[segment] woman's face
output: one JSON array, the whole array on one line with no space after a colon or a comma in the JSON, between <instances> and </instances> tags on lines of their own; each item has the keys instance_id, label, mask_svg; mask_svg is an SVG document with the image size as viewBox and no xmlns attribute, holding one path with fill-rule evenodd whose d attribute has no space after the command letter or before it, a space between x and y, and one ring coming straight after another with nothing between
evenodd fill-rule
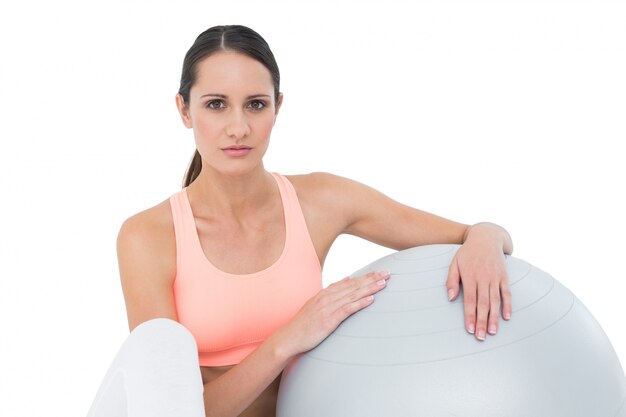
<instances>
[{"instance_id":1,"label":"woman's face","mask_svg":"<svg viewBox=\"0 0 626 417\"><path fill-rule=\"evenodd\" d=\"M200 61L197 67L197 79L190 91L189 106L185 107L181 96L177 94L177 105L185 126L193 129L197 149L202 158L203 172L205 167L210 167L224 174L231 175L244 174L262 166L262 158L268 146L271 132L282 101L282 94L280 94L279 103L275 103L273 82L269 71L263 64L248 56L234 51L219 51Z\"/></svg>"}]
</instances>

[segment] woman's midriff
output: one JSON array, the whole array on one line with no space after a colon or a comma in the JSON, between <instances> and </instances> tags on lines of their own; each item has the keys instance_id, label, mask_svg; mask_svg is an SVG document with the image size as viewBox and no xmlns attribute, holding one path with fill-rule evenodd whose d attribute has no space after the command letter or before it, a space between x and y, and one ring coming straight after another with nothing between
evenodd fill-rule
<instances>
[{"instance_id":1,"label":"woman's midriff","mask_svg":"<svg viewBox=\"0 0 626 417\"><path fill-rule=\"evenodd\" d=\"M276 404L281 374L252 402L252 404L241 413L238 417L274 417L276 414ZM204 384L220 376L232 368L232 364L231 366L207 367L200 366L203 383Z\"/></svg>"}]
</instances>

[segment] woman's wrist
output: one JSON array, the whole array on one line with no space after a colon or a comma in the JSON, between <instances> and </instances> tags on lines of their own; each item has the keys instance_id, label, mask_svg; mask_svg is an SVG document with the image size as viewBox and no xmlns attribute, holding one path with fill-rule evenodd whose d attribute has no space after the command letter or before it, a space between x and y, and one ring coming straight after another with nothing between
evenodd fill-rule
<instances>
[{"instance_id":1,"label":"woman's wrist","mask_svg":"<svg viewBox=\"0 0 626 417\"><path fill-rule=\"evenodd\" d=\"M284 332L283 328L280 328L271 335L266 341L268 345L269 350L276 361L281 364L286 365L292 358L295 354L291 350L289 341L284 339Z\"/></svg>"},{"instance_id":2,"label":"woman's wrist","mask_svg":"<svg viewBox=\"0 0 626 417\"><path fill-rule=\"evenodd\" d=\"M508 232L500 226L496 224L488 222L480 222L468 227L463 238L463 243L467 242L470 237L474 238L475 237L482 239L487 239L493 242L500 247L505 254L511 254L513 250L512 240Z\"/></svg>"}]
</instances>

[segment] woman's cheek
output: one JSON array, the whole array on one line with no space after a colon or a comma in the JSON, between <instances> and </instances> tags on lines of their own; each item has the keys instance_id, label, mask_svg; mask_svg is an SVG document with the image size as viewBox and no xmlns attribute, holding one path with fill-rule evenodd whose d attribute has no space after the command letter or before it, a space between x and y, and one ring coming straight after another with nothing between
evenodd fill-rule
<instances>
[{"instance_id":1,"label":"woman's cheek","mask_svg":"<svg viewBox=\"0 0 626 417\"><path fill-rule=\"evenodd\" d=\"M263 131L263 136L265 137L269 137L274 126L274 117L273 117L271 118L270 118L266 121L265 122L262 127Z\"/></svg>"}]
</instances>

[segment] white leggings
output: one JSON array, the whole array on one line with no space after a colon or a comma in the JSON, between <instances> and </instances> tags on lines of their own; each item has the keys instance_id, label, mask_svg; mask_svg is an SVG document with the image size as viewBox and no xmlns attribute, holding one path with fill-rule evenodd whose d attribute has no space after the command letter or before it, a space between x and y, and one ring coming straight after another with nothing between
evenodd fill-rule
<instances>
[{"instance_id":1,"label":"white leggings","mask_svg":"<svg viewBox=\"0 0 626 417\"><path fill-rule=\"evenodd\" d=\"M205 417L202 380L199 366L196 342L190 332L178 322L163 318L148 320L136 327L128 336L113 361L96 395L87 417Z\"/></svg>"}]
</instances>

